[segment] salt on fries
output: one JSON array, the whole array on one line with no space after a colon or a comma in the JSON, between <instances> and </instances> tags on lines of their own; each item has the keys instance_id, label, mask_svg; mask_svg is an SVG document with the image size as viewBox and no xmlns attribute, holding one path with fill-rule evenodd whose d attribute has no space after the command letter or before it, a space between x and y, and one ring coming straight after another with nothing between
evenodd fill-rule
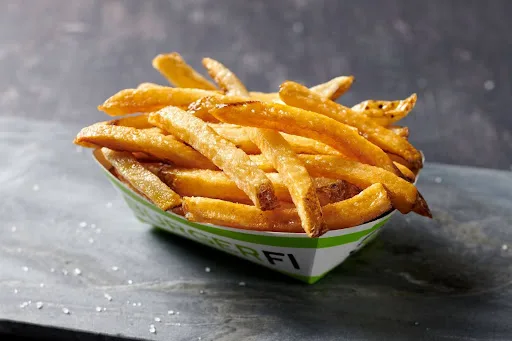
<instances>
[{"instance_id":1,"label":"salt on fries","mask_svg":"<svg viewBox=\"0 0 512 341\"><path fill-rule=\"evenodd\" d=\"M354 76L340 76L310 88L290 81L283 82L278 92L268 93L249 91L239 78L220 62L210 58L203 58L203 64L213 83L192 68L177 52L155 56L153 65L174 87L142 82L137 88L120 90L97 108L110 115L120 117L83 128L75 138L75 144L96 149L95 154L108 169L131 189L152 202L161 209L180 214L192 221L259 231L306 233L310 237L317 237L328 231L360 225L395 209L404 214L412 212L431 218L427 203L414 184L418 172L422 166L422 155L408 142L409 128L396 124L411 112L416 102L416 94L397 101L367 100L350 108L334 102L352 87Z\"/></svg>"}]
</instances>

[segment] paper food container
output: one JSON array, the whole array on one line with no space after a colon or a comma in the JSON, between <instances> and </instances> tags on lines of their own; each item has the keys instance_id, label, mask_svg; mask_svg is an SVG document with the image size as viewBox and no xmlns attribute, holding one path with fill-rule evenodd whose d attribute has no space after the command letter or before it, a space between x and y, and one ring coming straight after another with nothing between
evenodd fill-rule
<instances>
[{"instance_id":1,"label":"paper food container","mask_svg":"<svg viewBox=\"0 0 512 341\"><path fill-rule=\"evenodd\" d=\"M114 186L122 196L135 215L140 221L178 235L212 247L287 275L310 284L316 282L341 263L352 253L364 246L379 233L383 225L389 220L396 210L391 211L377 219L358 226L328 232L318 238L310 238L304 233L263 232L238 229L210 224L190 222L183 217L174 213L163 211L143 197L129 189L125 184L117 179L109 170L110 166L97 150L94 154L96 160Z\"/></svg>"}]
</instances>

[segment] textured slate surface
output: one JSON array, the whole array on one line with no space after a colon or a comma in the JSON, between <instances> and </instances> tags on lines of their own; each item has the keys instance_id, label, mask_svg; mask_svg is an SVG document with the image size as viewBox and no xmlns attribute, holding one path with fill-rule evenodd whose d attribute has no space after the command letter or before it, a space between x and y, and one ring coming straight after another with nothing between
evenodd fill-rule
<instances>
[{"instance_id":1,"label":"textured slate surface","mask_svg":"<svg viewBox=\"0 0 512 341\"><path fill-rule=\"evenodd\" d=\"M431 205L436 218L432 221L413 216L395 216L375 242L313 286L305 285L263 268L163 232L154 231L136 221L87 152L79 152L69 142L78 127L26 119L0 119L0 180L2 226L0 232L0 318L111 334L162 340L277 340L387 340L507 340L512 335L511 314L512 250L503 250L503 245L512 246L512 198L512 176L507 172L428 164L420 179L419 187ZM149 324L155 324L157 334L149 333ZM0 330L11 328L4 321ZM43 309L37 309L37 301L43 302ZM62 308L69 309L70 315L63 314ZM112 297L112 302L105 299L105 293ZM180 314L167 315L169 309ZM32 304L21 308L29 299ZM107 309L97 313L96 307ZM18 332L30 330L19 327ZM80 276L73 272L80 268Z\"/></svg>"},{"instance_id":2,"label":"textured slate surface","mask_svg":"<svg viewBox=\"0 0 512 341\"><path fill-rule=\"evenodd\" d=\"M511 91L512 49L510 42L512 2L508 0L478 1L474 0L390 1L309 0L251 1L221 0L152 1L97 1L3 0L0 15L0 61L2 68L0 79L0 115L37 118L41 120L56 119L86 124L105 118L94 107L121 88L132 87L144 81L164 82L152 68L151 60L156 54L166 51L179 51L193 65L199 68L201 57L208 56L217 58L233 69L252 90L272 91L285 79L297 80L311 85L341 74L355 74L356 82L352 91L342 99L342 103L353 104L368 98L396 99L417 91L419 99L415 112L404 122L412 127L412 141L422 149L430 161L507 169L512 165L512 117L508 110Z\"/></svg>"},{"instance_id":3,"label":"textured slate surface","mask_svg":"<svg viewBox=\"0 0 512 341\"><path fill-rule=\"evenodd\" d=\"M165 340L292 340L296 339L327 340L511 340L511 251L502 248L511 244L511 173L428 164L419 185L434 211L436 220L395 216L376 242L313 286L307 286L257 266L182 239L154 231L136 221L86 153L77 151L69 141L82 125L105 119L94 107L120 88L132 87L143 81L163 82L149 64L153 56L163 51L179 51L197 68L203 55L218 58L232 68L254 90L271 91L286 77L313 85L340 74L355 74L358 83L342 100L349 105L368 98L399 98L418 91L419 101L413 115L404 122L412 129L412 141L425 152L427 160L506 169L512 164L512 122L508 110L511 86L510 1L387 1L385 6L374 1L319 1L301 0L265 1L205 0L183 1L3 1L0 21L0 257L0 331L65 339L95 339L96 333ZM20 321L90 331L85 335L23 325ZM149 334L149 325L155 323L157 334ZM181 314L166 315L171 309ZM72 274L77 267L82 275Z\"/></svg>"}]
</instances>

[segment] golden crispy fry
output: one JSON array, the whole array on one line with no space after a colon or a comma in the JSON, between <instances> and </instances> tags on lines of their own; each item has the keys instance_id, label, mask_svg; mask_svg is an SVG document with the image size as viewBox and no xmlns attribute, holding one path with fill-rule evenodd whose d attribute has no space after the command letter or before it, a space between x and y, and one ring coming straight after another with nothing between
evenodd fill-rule
<instances>
[{"instance_id":1,"label":"golden crispy fry","mask_svg":"<svg viewBox=\"0 0 512 341\"><path fill-rule=\"evenodd\" d=\"M310 88L310 90L314 92L323 97L330 98L331 100L335 100L345 93L351 86L353 82L354 78L353 76L341 76L332 79L325 83L320 84ZM264 102L271 102L282 103L278 93L273 93L253 92L251 91L249 96L253 99Z\"/></svg>"},{"instance_id":2,"label":"golden crispy fry","mask_svg":"<svg viewBox=\"0 0 512 341\"><path fill-rule=\"evenodd\" d=\"M305 110L276 103L247 102L222 105L210 111L215 117L224 122L262 128L275 129L287 133L312 138L329 145L348 157L357 159L369 164L384 168L398 175L402 175L386 154L379 148L361 136L352 128L329 117Z\"/></svg>"},{"instance_id":3,"label":"golden crispy fry","mask_svg":"<svg viewBox=\"0 0 512 341\"><path fill-rule=\"evenodd\" d=\"M413 94L404 100L391 101L373 100L364 101L352 107L352 110L359 113L362 113L372 119L376 123L383 126L388 126L406 117L410 111L414 108L417 100L417 94Z\"/></svg>"},{"instance_id":4,"label":"golden crispy fry","mask_svg":"<svg viewBox=\"0 0 512 341\"><path fill-rule=\"evenodd\" d=\"M210 75L215 81L219 86L219 87L225 91L227 95L240 96L249 97L249 93L244 85L237 76L221 63L213 59L209 58L203 58L203 64L206 69Z\"/></svg>"},{"instance_id":5,"label":"golden crispy fry","mask_svg":"<svg viewBox=\"0 0 512 341\"><path fill-rule=\"evenodd\" d=\"M324 177L344 180L360 188L364 189L375 183L382 183L388 191L394 207L404 214L410 212L417 203L419 193L413 184L399 177L392 173L377 167L364 164L338 156L324 155L308 155L302 154L298 156L303 162L310 175L316 177ZM261 155L251 155L251 160L261 169L265 171L274 171L272 164L266 158ZM421 215L430 216L428 208L415 212Z\"/></svg>"},{"instance_id":6,"label":"golden crispy fry","mask_svg":"<svg viewBox=\"0 0 512 341\"><path fill-rule=\"evenodd\" d=\"M120 91L105 101L102 105L98 106L98 109L112 116L119 116L141 112L150 112L155 111L170 105L185 107L202 97L215 95L217 92L205 90L182 88L160 87L147 87L149 88L131 89L126 89Z\"/></svg>"},{"instance_id":7,"label":"golden crispy fry","mask_svg":"<svg viewBox=\"0 0 512 341\"><path fill-rule=\"evenodd\" d=\"M357 128L361 134L371 142L385 151L401 156L409 162L421 169L422 159L421 153L412 146L407 140L400 137L389 130L377 124L367 117L357 114L350 109L330 100L326 100L312 92L307 88L297 83L288 81L281 85L280 92L281 99L287 104L307 110L314 111L340 122Z\"/></svg>"},{"instance_id":8,"label":"golden crispy fry","mask_svg":"<svg viewBox=\"0 0 512 341\"><path fill-rule=\"evenodd\" d=\"M227 139L243 150L248 154L259 154L260 152L259 148L252 142L247 133L247 129L251 129L249 128L235 125L220 123L222 124L210 124L210 127L215 130L218 134ZM340 155L335 149L315 140L299 136L282 133L281 134L284 138L291 146L296 153L313 154Z\"/></svg>"},{"instance_id":9,"label":"golden crispy fry","mask_svg":"<svg viewBox=\"0 0 512 341\"><path fill-rule=\"evenodd\" d=\"M414 182L416 177L416 175L408 168L400 163L394 162L395 166L399 169L406 179L410 182Z\"/></svg>"},{"instance_id":10,"label":"golden crispy fry","mask_svg":"<svg viewBox=\"0 0 512 341\"><path fill-rule=\"evenodd\" d=\"M399 136L400 136L405 139L408 139L409 135L409 128L405 126L389 126L388 129Z\"/></svg>"},{"instance_id":11,"label":"golden crispy fry","mask_svg":"<svg viewBox=\"0 0 512 341\"><path fill-rule=\"evenodd\" d=\"M277 204L277 199L274 192L272 184L262 171L252 164L247 154L225 139L221 137L203 121L187 112L175 107L167 107L156 113L151 114L149 120L151 123L171 133L191 146L212 161L215 165L221 169L235 182L237 186L247 194L256 207L266 210L275 208Z\"/></svg>"},{"instance_id":12,"label":"golden crispy fry","mask_svg":"<svg viewBox=\"0 0 512 341\"><path fill-rule=\"evenodd\" d=\"M179 168L159 163L143 163L145 167L160 178L166 184L182 196L198 196L225 200L247 204L253 204L248 196L241 190L236 185L227 175L219 171L196 169L189 169ZM314 178L313 180L317 193L320 193L323 199L323 203L326 204L346 199L350 194L345 182L338 180L323 178ZM274 187L275 193L279 201L286 202L292 202L290 194L280 175L276 173L270 173L266 175L271 181Z\"/></svg>"},{"instance_id":13,"label":"golden crispy fry","mask_svg":"<svg viewBox=\"0 0 512 341\"><path fill-rule=\"evenodd\" d=\"M420 168L410 163L401 157L397 155L390 153L388 153L388 155L392 161L396 164L400 164L404 166L410 170L415 174L417 174Z\"/></svg>"},{"instance_id":14,"label":"golden crispy fry","mask_svg":"<svg viewBox=\"0 0 512 341\"><path fill-rule=\"evenodd\" d=\"M181 199L179 195L173 191L156 176L145 168L128 152L119 152L111 150L107 148L102 148L102 152L105 158L109 161L119 174L135 188L142 193L161 209L165 211L181 204Z\"/></svg>"},{"instance_id":15,"label":"golden crispy fry","mask_svg":"<svg viewBox=\"0 0 512 341\"><path fill-rule=\"evenodd\" d=\"M197 197L183 197L183 207L186 218L193 221L233 227L250 230L284 232L293 232L298 233L303 231L296 209L278 209L270 211L262 211L253 206L244 205L216 199ZM388 211L392 208L390 200L384 187L380 184L374 184L352 198L322 207L324 214L324 219L328 229L333 230L356 226L362 223L375 219Z\"/></svg>"},{"instance_id":16,"label":"golden crispy fry","mask_svg":"<svg viewBox=\"0 0 512 341\"><path fill-rule=\"evenodd\" d=\"M99 124L95 124L81 130L75 139L73 143L87 147L95 147L99 146L121 151L140 152L151 155L159 159L168 161L180 166L187 167L213 169L217 169L213 163L198 152L171 136L166 136L152 132L150 133L143 130L127 127Z\"/></svg>"},{"instance_id":17,"label":"golden crispy fry","mask_svg":"<svg viewBox=\"0 0 512 341\"><path fill-rule=\"evenodd\" d=\"M291 147L281 135L276 130L265 129L249 128L248 130L251 140L257 145L261 152L272 164L277 169L290 193L292 200L296 207L304 230L310 237L316 237L323 234L325 228L322 217L322 212L318 198L316 194L316 189L306 169Z\"/></svg>"},{"instance_id":18,"label":"golden crispy fry","mask_svg":"<svg viewBox=\"0 0 512 341\"><path fill-rule=\"evenodd\" d=\"M152 63L153 67L161 73L169 82L177 87L184 88L194 88L208 90L217 90L216 86L209 81L187 64L179 53L173 52L175 53L164 54L160 54L154 58Z\"/></svg>"},{"instance_id":19,"label":"golden crispy fry","mask_svg":"<svg viewBox=\"0 0 512 341\"><path fill-rule=\"evenodd\" d=\"M123 126L135 128L140 129L153 128L154 126L149 123L148 120L148 115L146 114L141 114L143 115L129 116L123 117L119 119L113 120L106 122L107 125Z\"/></svg>"},{"instance_id":20,"label":"golden crispy fry","mask_svg":"<svg viewBox=\"0 0 512 341\"><path fill-rule=\"evenodd\" d=\"M354 80L354 76L341 76L333 79L325 83L320 84L309 89L324 98L328 98L334 101L349 90Z\"/></svg>"}]
</instances>

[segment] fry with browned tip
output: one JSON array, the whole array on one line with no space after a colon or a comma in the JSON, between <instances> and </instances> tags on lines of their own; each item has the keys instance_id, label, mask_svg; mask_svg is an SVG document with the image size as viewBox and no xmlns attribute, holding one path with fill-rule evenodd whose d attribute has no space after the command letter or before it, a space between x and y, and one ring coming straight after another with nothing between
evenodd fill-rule
<instances>
[{"instance_id":1,"label":"fry with browned tip","mask_svg":"<svg viewBox=\"0 0 512 341\"><path fill-rule=\"evenodd\" d=\"M306 169L291 147L282 136L279 132L269 129L248 128L248 132L251 139L258 147L266 158L270 161L281 176L290 193L292 200L296 207L304 230L310 237L317 237L323 233L325 228L322 217L322 212L314 184Z\"/></svg>"},{"instance_id":2,"label":"fry with browned tip","mask_svg":"<svg viewBox=\"0 0 512 341\"><path fill-rule=\"evenodd\" d=\"M247 154L225 139L221 137L203 121L187 112L175 107L170 106L150 115L149 122L167 131L188 144L210 160L218 167L224 171L236 184L239 188L247 194L255 206L264 210L269 210L275 208L278 203L271 181L266 177L264 172L257 168L250 160Z\"/></svg>"},{"instance_id":3,"label":"fry with browned tip","mask_svg":"<svg viewBox=\"0 0 512 341\"><path fill-rule=\"evenodd\" d=\"M142 193L161 209L165 211L181 204L181 200L180 196L163 183L159 178L144 167L130 154L132 153L114 151L107 148L102 148L101 150L104 156L108 161L124 179L130 183L134 188Z\"/></svg>"},{"instance_id":4,"label":"fry with browned tip","mask_svg":"<svg viewBox=\"0 0 512 341\"><path fill-rule=\"evenodd\" d=\"M161 160L171 162L179 166L197 168L218 169L213 163L198 152L172 136L168 136L154 132L149 132L145 130L128 127L100 124L102 123L83 128L76 136L74 143L85 147L97 148L99 146L121 151L140 152L153 156Z\"/></svg>"},{"instance_id":5,"label":"fry with browned tip","mask_svg":"<svg viewBox=\"0 0 512 341\"><path fill-rule=\"evenodd\" d=\"M416 104L417 98L417 94L413 94L403 100L390 101L378 100L370 100L364 101L352 107L352 110L360 114L368 117L373 121L378 124L386 127L406 117Z\"/></svg>"},{"instance_id":6,"label":"fry with browned tip","mask_svg":"<svg viewBox=\"0 0 512 341\"><path fill-rule=\"evenodd\" d=\"M403 176L387 155L379 148L358 134L356 130L351 127L326 116L313 112L277 103L246 102L221 105L209 112L223 122L262 128L275 129L287 133L311 138L326 144L341 152L342 154L368 164L383 168L398 175Z\"/></svg>"},{"instance_id":7,"label":"fry with browned tip","mask_svg":"<svg viewBox=\"0 0 512 341\"><path fill-rule=\"evenodd\" d=\"M98 109L112 116L120 116L134 113L155 111L167 106L172 105L181 107L185 107L202 97L215 95L218 92L197 89L162 87L147 87L135 89L124 89L115 94L105 101L102 105L98 106Z\"/></svg>"},{"instance_id":8,"label":"fry with browned tip","mask_svg":"<svg viewBox=\"0 0 512 341\"><path fill-rule=\"evenodd\" d=\"M371 142L379 147L384 151L398 155L418 167L421 167L422 161L421 153L417 150L406 140L395 134L389 130L377 124L367 117L356 114L351 109L330 100L321 97L298 83L287 81L282 84L280 88L280 97L286 104L307 110L316 112L331 118L337 121L357 128L359 132Z\"/></svg>"},{"instance_id":9,"label":"fry with browned tip","mask_svg":"<svg viewBox=\"0 0 512 341\"><path fill-rule=\"evenodd\" d=\"M160 54L155 57L152 62L153 67L161 73L169 82L177 87L186 88L194 88L208 90L217 90L216 86L206 79L189 65L185 61L179 53L173 52L174 53Z\"/></svg>"}]
</instances>

